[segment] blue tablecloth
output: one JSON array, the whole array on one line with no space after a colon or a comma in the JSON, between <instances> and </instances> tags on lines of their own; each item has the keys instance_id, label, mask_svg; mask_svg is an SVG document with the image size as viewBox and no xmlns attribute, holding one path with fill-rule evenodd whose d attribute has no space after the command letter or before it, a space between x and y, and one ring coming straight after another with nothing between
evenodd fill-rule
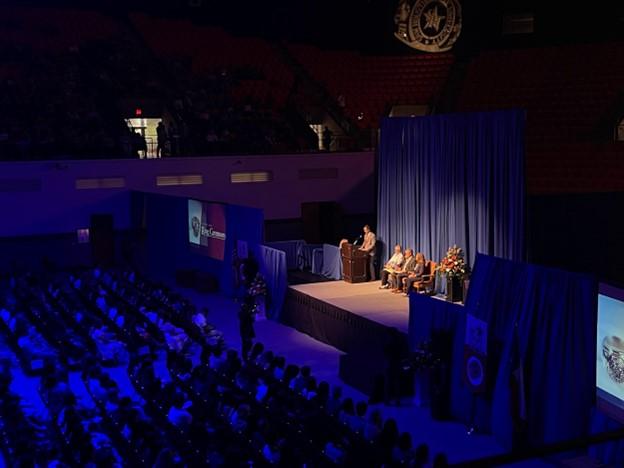
<instances>
[{"instance_id":1,"label":"blue tablecloth","mask_svg":"<svg viewBox=\"0 0 624 468\"><path fill-rule=\"evenodd\" d=\"M311 272L318 275L322 275L323 267L323 247L318 247L313 249L312 248L312 253Z\"/></svg>"},{"instance_id":2,"label":"blue tablecloth","mask_svg":"<svg viewBox=\"0 0 624 468\"><path fill-rule=\"evenodd\" d=\"M328 278L339 280L342 278L342 264L340 250L337 246L328 244L323 244L323 264L322 275Z\"/></svg>"},{"instance_id":3,"label":"blue tablecloth","mask_svg":"<svg viewBox=\"0 0 624 468\"><path fill-rule=\"evenodd\" d=\"M302 270L312 270L313 264L313 260L314 250L318 249L322 249L322 244L310 244L304 243L301 248L299 259L299 263L298 268Z\"/></svg>"},{"instance_id":4,"label":"blue tablecloth","mask_svg":"<svg viewBox=\"0 0 624 468\"><path fill-rule=\"evenodd\" d=\"M267 316L271 318L278 319L282 309L288 284L286 262L286 256L283 251L266 246L260 246L259 250L260 264L261 271L265 278L267 285Z\"/></svg>"},{"instance_id":5,"label":"blue tablecloth","mask_svg":"<svg viewBox=\"0 0 624 468\"><path fill-rule=\"evenodd\" d=\"M303 262L302 255L303 247L307 244L302 240L290 240L286 241L279 241L267 243L267 246L277 250L283 251L286 255L286 265L289 270L299 269L303 269Z\"/></svg>"},{"instance_id":6,"label":"blue tablecloth","mask_svg":"<svg viewBox=\"0 0 624 468\"><path fill-rule=\"evenodd\" d=\"M329 244L323 244L322 248L315 248L312 252L312 273L324 276L331 279L338 280L342 279L342 264L339 247Z\"/></svg>"},{"instance_id":7,"label":"blue tablecloth","mask_svg":"<svg viewBox=\"0 0 624 468\"><path fill-rule=\"evenodd\" d=\"M280 241L272 242L265 244L269 247L282 251L286 254L287 270L310 270L313 266L313 260L314 250L324 246L321 244L308 244L303 240L288 240L286 241ZM319 262L318 270L318 274L322 274L322 266Z\"/></svg>"}]
</instances>

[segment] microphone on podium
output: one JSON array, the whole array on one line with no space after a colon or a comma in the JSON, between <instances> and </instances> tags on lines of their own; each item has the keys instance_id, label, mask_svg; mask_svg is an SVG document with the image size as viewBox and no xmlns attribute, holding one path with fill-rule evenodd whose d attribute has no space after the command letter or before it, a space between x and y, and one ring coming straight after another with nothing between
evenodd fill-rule
<instances>
[{"instance_id":1,"label":"microphone on podium","mask_svg":"<svg viewBox=\"0 0 624 468\"><path fill-rule=\"evenodd\" d=\"M357 245L359 244L357 243L363 239L363 235L359 235L355 240L353 243L353 245Z\"/></svg>"}]
</instances>

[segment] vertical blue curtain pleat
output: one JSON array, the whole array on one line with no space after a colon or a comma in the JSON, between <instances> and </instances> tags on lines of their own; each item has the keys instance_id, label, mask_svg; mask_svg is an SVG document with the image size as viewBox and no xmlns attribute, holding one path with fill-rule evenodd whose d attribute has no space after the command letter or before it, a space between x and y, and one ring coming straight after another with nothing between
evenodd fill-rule
<instances>
[{"instance_id":1,"label":"vertical blue curtain pleat","mask_svg":"<svg viewBox=\"0 0 624 468\"><path fill-rule=\"evenodd\" d=\"M439 260L451 245L456 244L464 248L468 262L472 264L477 253L481 252L513 260L523 260L525 252L524 229L525 194L524 171L524 113L520 111L502 111L498 112L443 115L415 118L387 118L382 121L379 153L378 236L386 247L397 243L423 252L428 259Z\"/></svg>"},{"instance_id":2,"label":"vertical blue curtain pleat","mask_svg":"<svg viewBox=\"0 0 624 468\"><path fill-rule=\"evenodd\" d=\"M221 263L220 286L223 293L227 295L235 294L234 287L232 267L233 253L237 246L238 241L246 241L249 251L257 255L259 254L259 247L262 243L264 234L264 215L263 210L255 208L237 205L226 205L226 235L224 259Z\"/></svg>"},{"instance_id":3,"label":"vertical blue curtain pleat","mask_svg":"<svg viewBox=\"0 0 624 468\"><path fill-rule=\"evenodd\" d=\"M490 377L489 392L474 396L463 384L462 369L465 317L454 323L453 362L451 380L451 413L458 419L495 434L504 446L512 449L516 436L510 406L510 378L516 348L524 360L530 443L537 444L560 441L584 435L588 432L595 385L595 343L596 291L594 280L586 276L520 263L525 257L524 111L507 111L430 116L419 118L387 118L382 122L379 152L378 237L387 247L397 243L414 248L436 261L443 257L448 247L455 244L465 249L467 260L474 268L465 310L488 323L488 373ZM411 334L416 324L410 324Z\"/></svg>"},{"instance_id":4,"label":"vertical blue curtain pleat","mask_svg":"<svg viewBox=\"0 0 624 468\"><path fill-rule=\"evenodd\" d=\"M268 318L278 320L284 303L288 283L287 276L287 257L285 252L263 245L259 247L259 262L260 270L266 281L267 285L267 301L266 305Z\"/></svg>"},{"instance_id":5,"label":"vertical blue curtain pleat","mask_svg":"<svg viewBox=\"0 0 624 468\"><path fill-rule=\"evenodd\" d=\"M510 377L513 371L512 358L515 337L524 365L528 428L528 442L534 445L557 442L588 435L595 390L595 342L597 298L596 283L592 277L478 254L465 309L488 324L488 372L492 377L490 390L487 394L474 397L461 381L462 352L465 323L460 324L455 331L457 341L454 354L454 369L459 369L452 378L452 414L459 419L474 424L480 428L493 433L508 450L514 447L514 433L510 407Z\"/></svg>"},{"instance_id":6,"label":"vertical blue curtain pleat","mask_svg":"<svg viewBox=\"0 0 624 468\"><path fill-rule=\"evenodd\" d=\"M249 251L257 259L260 270L267 284L267 298L266 307L269 318L278 319L284 302L287 285L287 256L284 251L262 245L264 226L264 215L262 209L233 205L226 205L227 231L225 256L223 264L223 284L222 288L226 294L233 294L232 271L232 254L237 245L237 240L247 241Z\"/></svg>"}]
</instances>

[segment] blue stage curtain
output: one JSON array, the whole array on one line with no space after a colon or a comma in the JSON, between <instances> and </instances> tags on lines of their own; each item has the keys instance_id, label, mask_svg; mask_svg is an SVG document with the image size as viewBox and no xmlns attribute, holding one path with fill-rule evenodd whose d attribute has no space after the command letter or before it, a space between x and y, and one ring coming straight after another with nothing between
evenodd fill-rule
<instances>
[{"instance_id":1,"label":"blue stage curtain","mask_svg":"<svg viewBox=\"0 0 624 468\"><path fill-rule=\"evenodd\" d=\"M227 295L231 295L235 294L233 263L233 253L237 246L238 241L247 241L248 251L255 255L259 254L259 248L263 241L264 229L264 215L261 209L237 205L226 205L226 242L224 256L220 278L220 287L222 292Z\"/></svg>"},{"instance_id":2,"label":"blue stage curtain","mask_svg":"<svg viewBox=\"0 0 624 468\"><path fill-rule=\"evenodd\" d=\"M408 339L410 352L418 349L425 343L430 342L433 334L437 332L445 332L455 336L455 332L465 320L465 307L461 305L431 297L424 294L411 294L409 306L409 326Z\"/></svg>"},{"instance_id":3,"label":"blue stage curtain","mask_svg":"<svg viewBox=\"0 0 624 468\"><path fill-rule=\"evenodd\" d=\"M285 252L277 249L265 246L260 246L259 260L261 272L265 278L267 285L267 316L272 319L278 320L284 303L288 280L287 279L287 260Z\"/></svg>"},{"instance_id":4,"label":"blue stage curtain","mask_svg":"<svg viewBox=\"0 0 624 468\"><path fill-rule=\"evenodd\" d=\"M397 243L424 253L426 258L438 261L453 243L464 248L470 266L478 252L515 260L523 260L525 251L524 233L524 111L501 111L499 112L440 115L417 118L387 118L382 121L379 151L379 180L377 233L379 238L388 248Z\"/></svg>"},{"instance_id":5,"label":"blue stage curtain","mask_svg":"<svg viewBox=\"0 0 624 468\"><path fill-rule=\"evenodd\" d=\"M516 435L510 409L511 394L510 377L516 366L513 362L515 352L522 359L525 379L528 442L533 445L555 442L588 435L595 390L595 368L597 297L596 281L589 276L491 257L478 255L466 305L467 311L488 323L488 372L495 372L491 401L491 424L489 428L506 448L515 447ZM467 410L471 400L468 391L454 378L453 412L463 412L464 420L471 420ZM474 404L474 422L487 424L490 407L480 396Z\"/></svg>"},{"instance_id":6,"label":"blue stage curtain","mask_svg":"<svg viewBox=\"0 0 624 468\"><path fill-rule=\"evenodd\" d=\"M608 442L595 445L589 448L588 452L589 456L598 460L608 466L624 466L624 441L618 441ZM597 434L610 431L621 430L624 424L614 420L609 416L599 410L594 409L592 416L591 434Z\"/></svg>"},{"instance_id":7,"label":"blue stage curtain","mask_svg":"<svg viewBox=\"0 0 624 468\"><path fill-rule=\"evenodd\" d=\"M323 264L324 262L323 249L322 245L312 250L312 254L311 273L318 275L323 275Z\"/></svg>"}]
</instances>

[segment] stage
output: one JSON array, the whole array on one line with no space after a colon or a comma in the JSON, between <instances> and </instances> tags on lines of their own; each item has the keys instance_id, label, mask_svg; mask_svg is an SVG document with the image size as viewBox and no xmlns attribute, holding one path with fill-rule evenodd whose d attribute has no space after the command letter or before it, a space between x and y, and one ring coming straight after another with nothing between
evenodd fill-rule
<instances>
[{"instance_id":1,"label":"stage","mask_svg":"<svg viewBox=\"0 0 624 468\"><path fill-rule=\"evenodd\" d=\"M345 353L340 359L340 375L344 381L368 395L372 391L375 377L384 371L386 364L386 349L389 343L403 342L402 347L407 350L409 315L409 299L402 295L379 289L380 281L354 284L341 281L334 281L291 286L287 291L284 309L280 318L281 322L332 346Z\"/></svg>"},{"instance_id":2,"label":"stage","mask_svg":"<svg viewBox=\"0 0 624 468\"><path fill-rule=\"evenodd\" d=\"M291 286L287 291L285 305L281 318L282 322L319 340L348 353L374 350L381 351L390 339L393 327L399 331L399 335L407 339L409 316L409 301L407 297L379 289L380 281L352 284L341 281L334 281Z\"/></svg>"},{"instance_id":3,"label":"stage","mask_svg":"<svg viewBox=\"0 0 624 468\"><path fill-rule=\"evenodd\" d=\"M352 284L342 281L334 281L293 286L289 288L301 293L356 315L389 327L394 327L406 334L408 330L409 308L409 299L401 294L395 294L387 290L379 290L380 281Z\"/></svg>"}]
</instances>

